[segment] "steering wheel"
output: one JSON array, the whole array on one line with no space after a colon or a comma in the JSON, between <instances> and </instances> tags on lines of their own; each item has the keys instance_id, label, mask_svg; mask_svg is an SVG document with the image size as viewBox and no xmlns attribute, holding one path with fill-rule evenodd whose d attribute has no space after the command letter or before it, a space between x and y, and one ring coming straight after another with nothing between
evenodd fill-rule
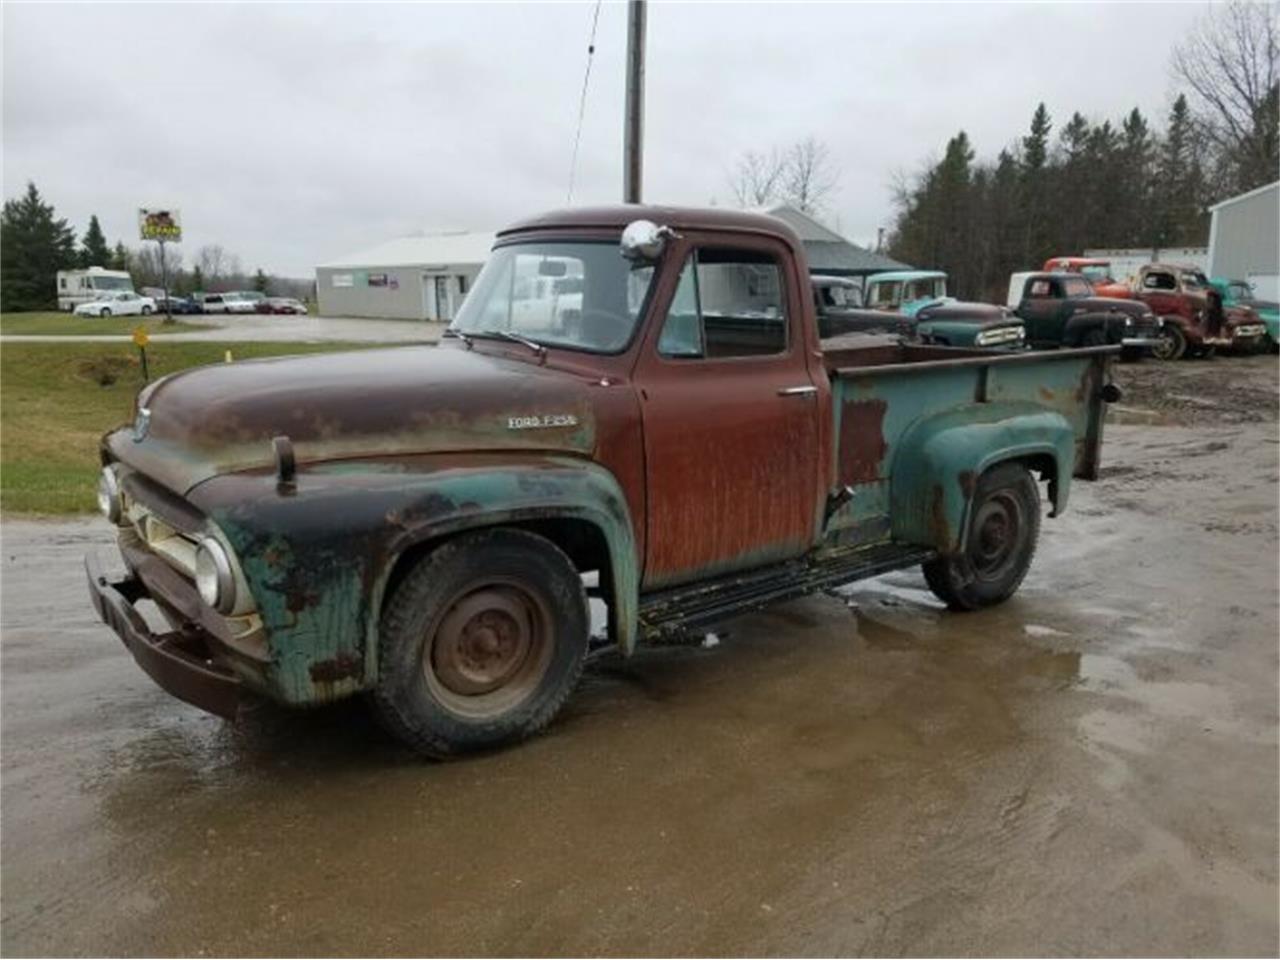
<instances>
[{"instance_id":1,"label":"steering wheel","mask_svg":"<svg viewBox=\"0 0 1280 960\"><path fill-rule=\"evenodd\" d=\"M584 338L600 348L615 349L624 345L629 337L632 325L631 321L614 313L596 308L580 310L581 330Z\"/></svg>"}]
</instances>

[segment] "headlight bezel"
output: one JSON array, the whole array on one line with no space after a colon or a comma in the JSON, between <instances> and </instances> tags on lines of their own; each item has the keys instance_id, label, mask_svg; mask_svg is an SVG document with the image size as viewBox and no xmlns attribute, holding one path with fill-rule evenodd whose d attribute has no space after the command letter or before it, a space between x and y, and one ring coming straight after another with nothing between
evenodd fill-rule
<instances>
[{"instance_id":1,"label":"headlight bezel","mask_svg":"<svg viewBox=\"0 0 1280 960\"><path fill-rule=\"evenodd\" d=\"M228 615L235 610L237 598L236 577L229 552L218 539L212 536L203 536L196 547L194 577L197 590L203 602L221 614Z\"/></svg>"}]
</instances>

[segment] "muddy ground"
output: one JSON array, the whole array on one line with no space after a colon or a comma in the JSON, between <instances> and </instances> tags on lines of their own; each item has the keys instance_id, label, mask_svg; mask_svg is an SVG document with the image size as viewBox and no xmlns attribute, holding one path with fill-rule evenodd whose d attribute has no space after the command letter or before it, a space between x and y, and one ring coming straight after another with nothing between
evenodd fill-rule
<instances>
[{"instance_id":1,"label":"muddy ground","mask_svg":"<svg viewBox=\"0 0 1280 960\"><path fill-rule=\"evenodd\" d=\"M514 750L440 766L416 761L380 734L359 705L297 716L264 709L235 727L186 707L157 690L90 612L78 559L85 548L110 542L100 522L6 523L3 530L2 950L6 954L962 954L1275 955L1277 951L1277 484L1276 361L1254 358L1121 369L1130 409L1159 381L1223 407L1162 405L1163 426L1109 425L1101 481L1077 486L1067 515L1044 522L1040 552L1022 591L1003 607L965 616L942 611L912 570L730 622L718 646L653 649L628 662L605 656L591 663L582 686L548 734ZM1238 396L1262 411L1232 408Z\"/></svg>"}]
</instances>

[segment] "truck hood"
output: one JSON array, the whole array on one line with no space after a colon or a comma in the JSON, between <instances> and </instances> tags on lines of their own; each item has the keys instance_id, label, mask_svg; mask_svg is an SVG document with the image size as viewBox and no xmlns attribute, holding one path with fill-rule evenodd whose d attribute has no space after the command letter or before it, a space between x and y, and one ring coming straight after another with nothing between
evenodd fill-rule
<instances>
[{"instance_id":1,"label":"truck hood","mask_svg":"<svg viewBox=\"0 0 1280 960\"><path fill-rule=\"evenodd\" d=\"M916 315L917 320L923 322L967 323L980 326L984 328L1003 325L1021 325L1023 321L1004 307L981 302L967 302L949 299L942 301L935 301L921 309Z\"/></svg>"},{"instance_id":2,"label":"truck hood","mask_svg":"<svg viewBox=\"0 0 1280 960\"><path fill-rule=\"evenodd\" d=\"M134 424L109 434L104 441L113 456L180 493L217 474L273 467L272 438L283 435L291 439L300 470L310 463L355 458L400 457L439 452L527 450L589 453L595 446L595 419L590 401L592 379L531 363L460 349L416 346L255 360L196 368L164 378L142 392Z\"/></svg>"},{"instance_id":3,"label":"truck hood","mask_svg":"<svg viewBox=\"0 0 1280 960\"><path fill-rule=\"evenodd\" d=\"M1085 310L1091 313L1102 312L1117 312L1126 314L1136 319L1151 313L1150 307L1141 301L1104 296L1073 298L1069 301L1075 311Z\"/></svg>"}]
</instances>

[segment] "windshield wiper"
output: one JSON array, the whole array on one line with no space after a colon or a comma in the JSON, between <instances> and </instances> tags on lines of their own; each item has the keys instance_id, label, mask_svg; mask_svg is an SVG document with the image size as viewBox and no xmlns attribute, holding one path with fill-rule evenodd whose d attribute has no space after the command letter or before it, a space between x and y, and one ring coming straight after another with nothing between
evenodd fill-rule
<instances>
[{"instance_id":1,"label":"windshield wiper","mask_svg":"<svg viewBox=\"0 0 1280 960\"><path fill-rule=\"evenodd\" d=\"M545 346L535 341L509 331L497 330L486 330L472 333L469 336L480 338L502 339L521 344L532 350L536 355L541 356L547 352Z\"/></svg>"},{"instance_id":2,"label":"windshield wiper","mask_svg":"<svg viewBox=\"0 0 1280 960\"><path fill-rule=\"evenodd\" d=\"M444 329L441 335L443 337L450 337L460 339L470 349L473 344L470 336L451 327Z\"/></svg>"}]
</instances>

